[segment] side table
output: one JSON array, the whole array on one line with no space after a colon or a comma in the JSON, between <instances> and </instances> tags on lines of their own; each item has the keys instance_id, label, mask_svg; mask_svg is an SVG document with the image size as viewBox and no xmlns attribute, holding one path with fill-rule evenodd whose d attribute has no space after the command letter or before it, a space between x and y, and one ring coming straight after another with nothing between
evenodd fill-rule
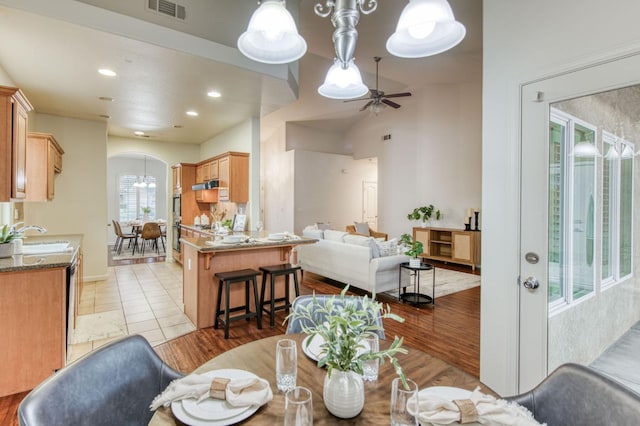
<instances>
[{"instance_id":1,"label":"side table","mask_svg":"<svg viewBox=\"0 0 640 426\"><path fill-rule=\"evenodd\" d=\"M409 262L404 262L399 265L399 284L398 288L399 296L399 300L416 305L429 304L433 304L435 307L435 268L432 264L422 263L417 267L410 266ZM432 296L420 293L420 271L432 270ZM403 269L407 270L413 279L414 292L406 292L406 286L402 287L402 273ZM403 289L401 293L401 288Z\"/></svg>"}]
</instances>

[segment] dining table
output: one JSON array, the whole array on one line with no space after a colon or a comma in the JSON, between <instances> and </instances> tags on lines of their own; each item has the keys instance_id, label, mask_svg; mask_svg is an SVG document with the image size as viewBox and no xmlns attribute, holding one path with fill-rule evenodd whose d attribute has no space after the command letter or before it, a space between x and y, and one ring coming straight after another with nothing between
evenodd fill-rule
<instances>
[{"instance_id":1,"label":"dining table","mask_svg":"<svg viewBox=\"0 0 640 426\"><path fill-rule=\"evenodd\" d=\"M327 369L317 367L317 362L305 355L302 349L305 334L289 334L269 337L254 341L224 352L197 368L194 372L200 374L215 370L228 369L238 369L248 371L267 380L270 384L274 395L273 400L264 405L248 418L235 424L266 425L270 426L284 424L285 395L277 390L275 372L276 345L279 339L292 339L297 342L298 352L297 386L302 386L312 391L314 425L364 425L389 424L390 414L390 400L392 381L397 375L393 367L388 361L380 365L378 379L372 382L365 382L365 404L360 414L350 419L341 419L334 416L327 410L323 402L323 384ZM479 381L479 379L442 360L416 348L406 347L408 354L398 354L397 358L407 378L416 382L420 390L430 387L441 386L460 388L471 391L478 387L485 393L496 396L497 394ZM173 414L171 408L160 407L156 412L148 425L156 426L184 425ZM380 340L380 348L390 347L392 340ZM206 421L197 424L207 425Z\"/></svg>"}]
</instances>

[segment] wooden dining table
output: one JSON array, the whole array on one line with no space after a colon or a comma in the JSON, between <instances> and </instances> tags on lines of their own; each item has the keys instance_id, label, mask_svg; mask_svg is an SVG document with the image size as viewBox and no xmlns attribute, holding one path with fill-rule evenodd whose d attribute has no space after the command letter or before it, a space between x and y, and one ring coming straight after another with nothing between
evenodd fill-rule
<instances>
[{"instance_id":1,"label":"wooden dining table","mask_svg":"<svg viewBox=\"0 0 640 426\"><path fill-rule=\"evenodd\" d=\"M315 425L372 425L389 423L390 407L391 381L397 376L391 364L387 362L380 366L378 380L374 382L365 382L365 404L361 414L351 419L338 419L328 412L323 402L323 384L327 369L317 368L317 363L309 358L303 353L301 345L305 335L300 334L274 336L255 341L230 350L212 359L196 369L193 373L202 373L219 369L242 369L253 373L269 381L274 395L273 400L261 407L251 417L238 424L263 425L282 425L284 420L284 394L277 390L275 378L275 364L276 344L278 340L287 338L296 340L298 347L298 362L297 385L311 389L312 395ZM497 396L492 390L484 385L475 377L437 358L417 349L408 347L408 354L398 354L398 360L407 377L415 381L421 389L434 386L448 386L473 390L477 385L486 393ZM175 418L170 408L161 407L154 415L149 425L155 426L184 425ZM392 342L388 339L380 342L382 348L388 347Z\"/></svg>"}]
</instances>

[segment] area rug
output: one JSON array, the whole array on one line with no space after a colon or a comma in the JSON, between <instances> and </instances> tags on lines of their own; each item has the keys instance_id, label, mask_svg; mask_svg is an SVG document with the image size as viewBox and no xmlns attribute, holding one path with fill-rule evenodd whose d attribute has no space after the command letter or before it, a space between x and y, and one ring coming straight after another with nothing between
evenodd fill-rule
<instances>
[{"instance_id":1,"label":"area rug","mask_svg":"<svg viewBox=\"0 0 640 426\"><path fill-rule=\"evenodd\" d=\"M436 299L440 297L479 286L482 278L478 275L446 269L436 268L435 273L435 295ZM432 271L422 271L420 277L420 292L430 296L432 293ZM405 275L402 282L407 285L407 292L413 291L413 279ZM383 293L397 298L398 294L397 289Z\"/></svg>"},{"instance_id":2,"label":"area rug","mask_svg":"<svg viewBox=\"0 0 640 426\"><path fill-rule=\"evenodd\" d=\"M124 315L121 310L114 310L105 312L86 315L80 315L77 317L76 328L73 335L72 343L75 344L115 337L123 336L127 334L127 329Z\"/></svg>"},{"instance_id":3,"label":"area rug","mask_svg":"<svg viewBox=\"0 0 640 426\"><path fill-rule=\"evenodd\" d=\"M114 253L113 252L113 246L109 246L109 250L111 250L112 256L112 260L120 260L137 259L146 258L165 257L166 253L162 250L162 246L160 246L159 254L156 253L155 249L145 248L144 256L137 248L134 256L132 253L132 249L127 249L126 245L123 246L119 255Z\"/></svg>"}]
</instances>

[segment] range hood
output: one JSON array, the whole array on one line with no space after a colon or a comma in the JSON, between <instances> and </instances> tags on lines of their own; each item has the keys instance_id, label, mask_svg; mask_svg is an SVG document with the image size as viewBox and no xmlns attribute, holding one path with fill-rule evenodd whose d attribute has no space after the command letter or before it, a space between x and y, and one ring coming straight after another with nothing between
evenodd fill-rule
<instances>
[{"instance_id":1,"label":"range hood","mask_svg":"<svg viewBox=\"0 0 640 426\"><path fill-rule=\"evenodd\" d=\"M201 190L205 190L218 188L219 186L219 180L215 179L216 180L212 180L201 183L196 184L192 186L192 190L196 191Z\"/></svg>"}]
</instances>

